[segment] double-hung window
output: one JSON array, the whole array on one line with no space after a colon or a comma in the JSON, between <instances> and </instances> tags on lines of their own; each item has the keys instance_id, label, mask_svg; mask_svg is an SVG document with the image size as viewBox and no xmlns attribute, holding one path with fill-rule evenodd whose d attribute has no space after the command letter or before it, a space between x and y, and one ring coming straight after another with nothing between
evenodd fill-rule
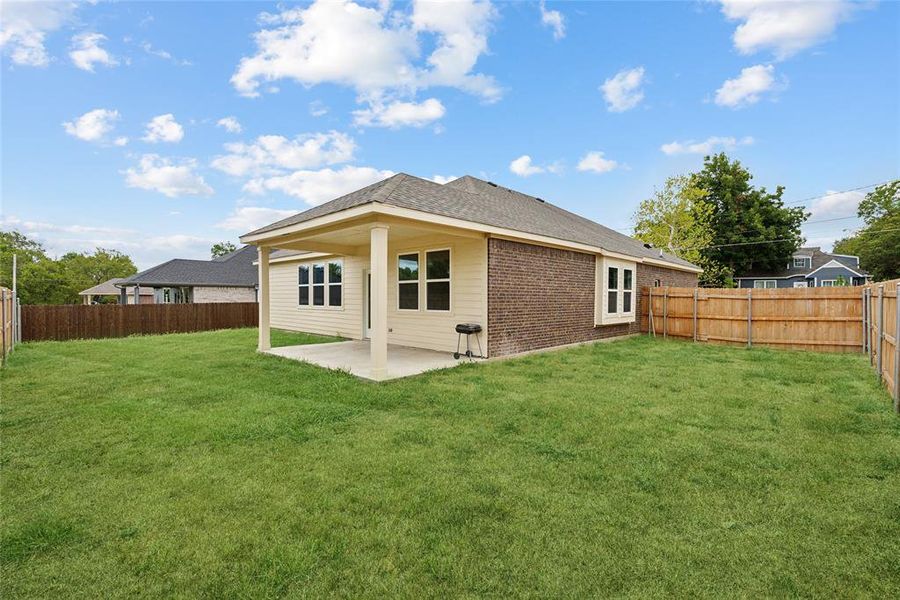
<instances>
[{"instance_id":1,"label":"double-hung window","mask_svg":"<svg viewBox=\"0 0 900 600\"><path fill-rule=\"evenodd\" d=\"M449 249L425 251L425 263L426 279L425 283L426 293L426 311L449 311L451 307L451 254Z\"/></svg>"},{"instance_id":2,"label":"double-hung window","mask_svg":"<svg viewBox=\"0 0 900 600\"><path fill-rule=\"evenodd\" d=\"M398 256L398 310L418 310L419 306L419 253L407 253Z\"/></svg>"},{"instance_id":3,"label":"double-hung window","mask_svg":"<svg viewBox=\"0 0 900 600\"><path fill-rule=\"evenodd\" d=\"M755 280L753 287L757 289L773 289L777 288L777 284L776 280Z\"/></svg>"},{"instance_id":4,"label":"double-hung window","mask_svg":"<svg viewBox=\"0 0 900 600\"><path fill-rule=\"evenodd\" d=\"M602 325L634 322L635 318L635 263L598 257L595 285L595 324Z\"/></svg>"},{"instance_id":5,"label":"double-hung window","mask_svg":"<svg viewBox=\"0 0 900 600\"><path fill-rule=\"evenodd\" d=\"M807 268L807 257L793 257L793 268Z\"/></svg>"},{"instance_id":6,"label":"double-hung window","mask_svg":"<svg viewBox=\"0 0 900 600\"><path fill-rule=\"evenodd\" d=\"M330 307L342 307L342 262L338 260L299 265L298 270L298 279L299 293L298 302L299 306Z\"/></svg>"}]
</instances>

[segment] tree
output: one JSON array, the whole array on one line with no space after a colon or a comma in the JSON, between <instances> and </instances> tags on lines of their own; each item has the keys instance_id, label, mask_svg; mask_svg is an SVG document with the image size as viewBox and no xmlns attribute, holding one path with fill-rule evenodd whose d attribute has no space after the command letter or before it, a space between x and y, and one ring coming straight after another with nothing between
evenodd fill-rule
<instances>
[{"instance_id":1,"label":"tree","mask_svg":"<svg viewBox=\"0 0 900 600\"><path fill-rule=\"evenodd\" d=\"M128 277L136 273L137 269L130 257L115 250L97 248L94 253L82 253L68 252L57 261L61 269L63 282L60 286L64 288L61 293L64 303L78 302L80 291L116 277Z\"/></svg>"},{"instance_id":2,"label":"tree","mask_svg":"<svg viewBox=\"0 0 900 600\"><path fill-rule=\"evenodd\" d=\"M737 161L730 161L725 153L705 157L703 169L691 176L691 185L706 191L706 201L713 205L710 223L713 233L711 243L702 252L704 258L714 264L722 265L734 273L744 273L756 270L781 270L802 242L800 227L808 215L803 208L789 208L784 206L782 199L784 188L779 185L774 193L767 192L765 188L757 188L751 185L752 174ZM755 245L746 242L763 242Z\"/></svg>"},{"instance_id":3,"label":"tree","mask_svg":"<svg viewBox=\"0 0 900 600\"><path fill-rule=\"evenodd\" d=\"M877 187L862 200L858 208L858 215L865 222L865 226L853 235L837 242L834 246L835 253L859 256L861 267L870 272L875 281L880 281L900 278L900 180L896 180Z\"/></svg>"},{"instance_id":4,"label":"tree","mask_svg":"<svg viewBox=\"0 0 900 600\"><path fill-rule=\"evenodd\" d=\"M215 258L223 256L235 251L236 249L235 244L229 241L224 241L214 244L211 248L211 257Z\"/></svg>"},{"instance_id":5,"label":"tree","mask_svg":"<svg viewBox=\"0 0 900 600\"><path fill-rule=\"evenodd\" d=\"M655 189L653 196L641 202L634 216L634 235L640 240L701 266L704 270L700 278L702 284L715 283L730 276L721 266L708 259L701 249L709 245L713 238L711 223L713 205L706 201L706 192L692 184L691 177L683 175L667 177L662 190Z\"/></svg>"},{"instance_id":6,"label":"tree","mask_svg":"<svg viewBox=\"0 0 900 600\"><path fill-rule=\"evenodd\" d=\"M127 277L137 272L135 265L128 256L116 251L99 248L93 253L67 253L57 260L49 258L41 244L16 231L0 232L0 285L11 288L12 255L16 253L18 266L17 290L21 304L54 304L75 303L79 301L78 292L114 277Z\"/></svg>"}]
</instances>

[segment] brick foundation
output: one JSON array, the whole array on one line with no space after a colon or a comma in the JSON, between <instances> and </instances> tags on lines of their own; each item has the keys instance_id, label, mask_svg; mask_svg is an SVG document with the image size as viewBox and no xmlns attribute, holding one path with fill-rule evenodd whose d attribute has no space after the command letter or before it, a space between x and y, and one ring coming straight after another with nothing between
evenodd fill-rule
<instances>
[{"instance_id":1,"label":"brick foundation","mask_svg":"<svg viewBox=\"0 0 900 600\"><path fill-rule=\"evenodd\" d=\"M637 333L640 322L605 326L594 326L595 255L491 238L488 242L488 350L490 356L500 356L526 351ZM662 285L692 287L697 285L697 276L692 273L639 264L636 268L636 285L635 294L636 314L640 314L640 289L659 279Z\"/></svg>"}]
</instances>

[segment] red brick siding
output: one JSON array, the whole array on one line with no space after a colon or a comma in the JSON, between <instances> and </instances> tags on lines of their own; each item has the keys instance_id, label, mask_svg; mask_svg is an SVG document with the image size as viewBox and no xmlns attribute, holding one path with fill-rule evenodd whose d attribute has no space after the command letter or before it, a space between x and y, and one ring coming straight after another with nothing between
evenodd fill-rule
<instances>
[{"instance_id":1,"label":"red brick siding","mask_svg":"<svg viewBox=\"0 0 900 600\"><path fill-rule=\"evenodd\" d=\"M639 332L639 323L602 326L594 326L595 255L491 238L488 244L488 350L490 356L500 356L531 350L630 334ZM656 278L664 285L693 287L697 282L697 276L691 273L637 264L635 301L637 314L641 314L639 288L652 285Z\"/></svg>"}]
</instances>

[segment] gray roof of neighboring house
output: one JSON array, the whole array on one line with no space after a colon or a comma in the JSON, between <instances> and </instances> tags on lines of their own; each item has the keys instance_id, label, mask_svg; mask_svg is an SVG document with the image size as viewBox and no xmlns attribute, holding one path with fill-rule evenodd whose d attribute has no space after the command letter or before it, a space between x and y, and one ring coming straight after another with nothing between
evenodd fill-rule
<instances>
[{"instance_id":1,"label":"gray roof of neighboring house","mask_svg":"<svg viewBox=\"0 0 900 600\"><path fill-rule=\"evenodd\" d=\"M127 278L112 278L107 281L94 286L79 292L79 295L88 295L92 296L97 295L119 295L122 290L114 285L122 282ZM152 295L153 291L149 289L139 291L141 295Z\"/></svg>"},{"instance_id":2,"label":"gray roof of neighboring house","mask_svg":"<svg viewBox=\"0 0 900 600\"><path fill-rule=\"evenodd\" d=\"M752 278L775 277L780 278L805 276L822 267L832 261L836 261L865 277L870 275L858 265L858 257L839 255L823 252L820 247L803 247L798 249L792 254L799 258L800 256L811 257L811 267L794 267L792 258L784 269L774 271L756 270L743 274L736 275L736 278Z\"/></svg>"},{"instance_id":3,"label":"gray roof of neighboring house","mask_svg":"<svg viewBox=\"0 0 900 600\"><path fill-rule=\"evenodd\" d=\"M685 266L696 266L673 255L661 254L659 250L646 248L642 242L549 203L544 200L466 175L443 185L431 181L401 173L331 201L251 232L247 235L264 233L358 206L376 202L487 225L599 247L605 250L640 258L654 258Z\"/></svg>"},{"instance_id":4,"label":"gray roof of neighboring house","mask_svg":"<svg viewBox=\"0 0 900 600\"><path fill-rule=\"evenodd\" d=\"M257 256L257 249L252 246L245 246L224 256L209 260L173 259L139 273L120 282L119 285L133 286L138 285L151 287L174 286L210 286L255 287L258 281L258 272L253 263Z\"/></svg>"}]
</instances>

